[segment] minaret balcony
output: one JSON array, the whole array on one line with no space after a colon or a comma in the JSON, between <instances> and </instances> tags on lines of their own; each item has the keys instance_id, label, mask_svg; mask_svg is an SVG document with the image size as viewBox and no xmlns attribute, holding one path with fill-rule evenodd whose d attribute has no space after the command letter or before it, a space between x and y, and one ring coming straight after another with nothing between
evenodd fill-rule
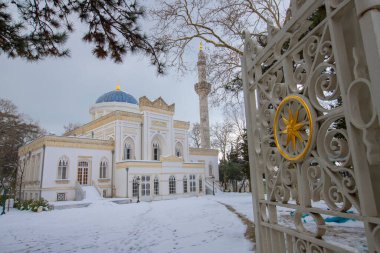
<instances>
[{"instance_id":1,"label":"minaret balcony","mask_svg":"<svg viewBox=\"0 0 380 253\"><path fill-rule=\"evenodd\" d=\"M207 96L210 93L211 89L211 84L206 82L197 82L199 83L195 84L195 91L196 91L198 95L203 95Z\"/></svg>"}]
</instances>

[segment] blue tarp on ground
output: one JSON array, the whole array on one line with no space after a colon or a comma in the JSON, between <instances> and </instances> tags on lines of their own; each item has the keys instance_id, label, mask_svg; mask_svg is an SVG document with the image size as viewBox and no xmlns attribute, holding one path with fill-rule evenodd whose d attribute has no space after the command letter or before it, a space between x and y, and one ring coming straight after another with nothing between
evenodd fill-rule
<instances>
[{"instance_id":1,"label":"blue tarp on ground","mask_svg":"<svg viewBox=\"0 0 380 253\"><path fill-rule=\"evenodd\" d=\"M333 217L328 217L324 219L326 223L327 222L344 223L350 220L356 221L353 219L351 219L342 217L332 216ZM305 218L311 214L302 214L301 218L304 223L308 223L307 222ZM290 214L293 218L295 214L295 211L291 211ZM353 213L352 211L348 211L347 213Z\"/></svg>"}]
</instances>

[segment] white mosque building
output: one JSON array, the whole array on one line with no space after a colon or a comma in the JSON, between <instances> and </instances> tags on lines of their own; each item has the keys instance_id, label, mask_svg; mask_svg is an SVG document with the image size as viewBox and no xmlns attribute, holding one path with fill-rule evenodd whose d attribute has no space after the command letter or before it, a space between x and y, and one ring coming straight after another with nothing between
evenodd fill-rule
<instances>
[{"instance_id":1,"label":"white mosque building","mask_svg":"<svg viewBox=\"0 0 380 253\"><path fill-rule=\"evenodd\" d=\"M195 87L200 99L201 129L201 148L190 148L188 138L189 122L174 120L175 104L169 105L160 97L152 101L144 96L137 101L133 96L121 90L119 85L114 91L108 92L99 97L90 109L91 121L86 124L67 133L63 136L44 136L20 148L19 153L23 175L22 188L21 194L24 199L34 199L43 198L49 201L82 200L85 196L87 191L97 191L102 197L139 198L143 201L147 201L205 194L208 181L219 178L218 171L218 150L210 149L207 95L210 91L210 85L206 82L204 53L200 49L198 64L199 80Z\"/></svg>"}]
</instances>

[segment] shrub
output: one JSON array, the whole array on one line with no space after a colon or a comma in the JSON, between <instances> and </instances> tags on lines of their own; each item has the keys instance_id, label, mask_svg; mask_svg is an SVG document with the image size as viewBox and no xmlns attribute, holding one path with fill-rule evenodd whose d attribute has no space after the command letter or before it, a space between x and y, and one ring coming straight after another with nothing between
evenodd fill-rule
<instances>
[{"instance_id":1,"label":"shrub","mask_svg":"<svg viewBox=\"0 0 380 253\"><path fill-rule=\"evenodd\" d=\"M44 212L50 209L51 209L48 203L49 202L44 199L43 198L39 200L16 200L14 204L14 208L16 208L20 210L29 210L35 212L37 212L38 208L41 206Z\"/></svg>"},{"instance_id":2,"label":"shrub","mask_svg":"<svg viewBox=\"0 0 380 253\"><path fill-rule=\"evenodd\" d=\"M48 202L44 199L39 199L41 200L34 200L30 205L30 210L33 210L31 211L37 212L37 210L41 205L44 211L46 209L44 208L49 208Z\"/></svg>"},{"instance_id":3,"label":"shrub","mask_svg":"<svg viewBox=\"0 0 380 253\"><path fill-rule=\"evenodd\" d=\"M20 200L16 199L15 198L14 205L13 207L19 209L19 201Z\"/></svg>"}]
</instances>

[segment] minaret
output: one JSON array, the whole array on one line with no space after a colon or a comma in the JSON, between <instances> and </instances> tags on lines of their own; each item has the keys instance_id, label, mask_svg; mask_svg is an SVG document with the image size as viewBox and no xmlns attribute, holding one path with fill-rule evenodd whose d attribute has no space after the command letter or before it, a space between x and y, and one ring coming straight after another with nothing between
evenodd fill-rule
<instances>
[{"instance_id":1,"label":"minaret","mask_svg":"<svg viewBox=\"0 0 380 253\"><path fill-rule=\"evenodd\" d=\"M208 101L208 96L211 90L211 84L207 83L206 76L206 59L203 50L202 41L200 44L197 64L198 68L198 83L196 83L194 87L196 92L199 96L200 118L200 126L201 144L201 148L210 148L210 135L209 124Z\"/></svg>"}]
</instances>

